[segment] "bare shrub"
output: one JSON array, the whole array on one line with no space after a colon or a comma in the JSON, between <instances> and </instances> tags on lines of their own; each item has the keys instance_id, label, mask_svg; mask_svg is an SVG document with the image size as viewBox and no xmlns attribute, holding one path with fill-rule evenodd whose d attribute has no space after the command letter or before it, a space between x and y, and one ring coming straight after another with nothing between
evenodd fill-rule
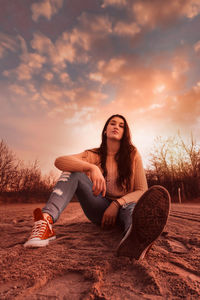
<instances>
[{"instance_id":1,"label":"bare shrub","mask_svg":"<svg viewBox=\"0 0 200 300\"><path fill-rule=\"evenodd\" d=\"M167 138L157 137L155 140L153 150L150 155L151 157L150 161L151 165L147 171L147 175L148 181L150 185L157 184L161 184L165 186L169 190L172 195L177 195L178 188L180 188L182 192L182 197L187 199L192 198L198 197L200 194L200 153L200 145L198 145L194 139L193 135L191 135L189 143L186 144L180 134L175 135L177 136Z\"/></svg>"},{"instance_id":2,"label":"bare shrub","mask_svg":"<svg viewBox=\"0 0 200 300\"><path fill-rule=\"evenodd\" d=\"M17 159L14 153L10 150L5 141L1 140L0 145L0 194L13 196L11 197L16 196L17 200L21 202L22 198L27 200L32 196L42 198L48 197L56 181L55 175L54 177L52 173L48 175L42 176L38 161L37 160L27 166L24 162Z\"/></svg>"},{"instance_id":3,"label":"bare shrub","mask_svg":"<svg viewBox=\"0 0 200 300\"><path fill-rule=\"evenodd\" d=\"M14 154L9 148L3 139L2 141L1 139L0 146L0 192L7 191L9 191L11 188L11 182L12 182L14 177L16 176L18 167L18 163Z\"/></svg>"}]
</instances>

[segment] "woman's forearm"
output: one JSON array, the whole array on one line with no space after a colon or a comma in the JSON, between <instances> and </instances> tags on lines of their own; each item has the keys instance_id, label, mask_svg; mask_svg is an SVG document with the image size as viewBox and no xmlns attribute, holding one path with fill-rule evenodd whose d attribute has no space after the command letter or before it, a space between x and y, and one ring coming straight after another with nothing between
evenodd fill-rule
<instances>
[{"instance_id":1,"label":"woman's forearm","mask_svg":"<svg viewBox=\"0 0 200 300\"><path fill-rule=\"evenodd\" d=\"M57 168L62 171L75 172L87 172L91 170L93 166L92 164L82 160L72 155L70 156L62 156L57 158L54 163L56 167Z\"/></svg>"}]
</instances>

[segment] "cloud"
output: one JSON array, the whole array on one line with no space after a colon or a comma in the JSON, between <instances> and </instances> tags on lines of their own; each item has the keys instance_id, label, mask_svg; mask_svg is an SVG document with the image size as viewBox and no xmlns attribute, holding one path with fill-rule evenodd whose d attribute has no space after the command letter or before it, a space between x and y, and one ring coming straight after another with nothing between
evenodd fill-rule
<instances>
[{"instance_id":1,"label":"cloud","mask_svg":"<svg viewBox=\"0 0 200 300\"><path fill-rule=\"evenodd\" d=\"M45 55L50 63L54 65L58 68L61 69L66 67L66 63L67 61L73 63L76 57L76 52L75 48L71 42L70 43L69 36L67 35L63 35L56 40L55 44L47 37L44 35L40 33L34 33L34 36L31 42L31 47L42 55Z\"/></svg>"},{"instance_id":2,"label":"cloud","mask_svg":"<svg viewBox=\"0 0 200 300\"><path fill-rule=\"evenodd\" d=\"M18 66L14 69L5 70L3 71L3 75L7 77L12 77L14 75L15 79L22 80L29 80L32 78L33 74L37 74L42 68L43 66L46 62L46 57L41 55L37 53L31 53L28 52L28 48L26 42L23 37L18 35L17 37L19 41L20 41L22 54L19 56L20 60L20 62Z\"/></svg>"},{"instance_id":3,"label":"cloud","mask_svg":"<svg viewBox=\"0 0 200 300\"><path fill-rule=\"evenodd\" d=\"M191 19L197 16L200 12L200 4L199 0L188 0L190 1L185 1L185 4L183 8L183 15L184 15Z\"/></svg>"},{"instance_id":4,"label":"cloud","mask_svg":"<svg viewBox=\"0 0 200 300\"><path fill-rule=\"evenodd\" d=\"M26 86L29 92L33 93L31 94L36 94L37 92L37 90L33 83L30 82L26 84Z\"/></svg>"},{"instance_id":5,"label":"cloud","mask_svg":"<svg viewBox=\"0 0 200 300\"><path fill-rule=\"evenodd\" d=\"M200 85L198 82L197 85L192 87L191 89L183 94L177 96L176 101L174 104L174 108L171 115L174 120L180 124L185 127L193 125L199 121L200 111L200 106L199 102L200 96Z\"/></svg>"},{"instance_id":6,"label":"cloud","mask_svg":"<svg viewBox=\"0 0 200 300\"><path fill-rule=\"evenodd\" d=\"M75 100L79 107L86 107L90 106L96 109L100 109L102 103L101 102L108 97L107 96L105 93L104 93L100 91L92 89L89 89L89 87L85 87L76 88L75 91Z\"/></svg>"},{"instance_id":7,"label":"cloud","mask_svg":"<svg viewBox=\"0 0 200 300\"><path fill-rule=\"evenodd\" d=\"M91 14L83 12L77 20L77 25L71 30L63 32L54 42L48 37L40 32L36 32L33 34L33 38L31 42L32 49L41 55L46 57L47 61L52 64L55 72L62 72L62 70L66 68L68 62L72 64L73 63L79 64L80 63L88 63L92 52L92 57L98 56L98 52L102 57L104 54L101 49L107 48L107 55L109 55L109 51L111 51L111 44L110 37L113 33L113 26L111 21L108 16L102 15ZM117 25L116 23L115 34L122 35L132 35L139 31L135 23L128 24L122 23Z\"/></svg>"},{"instance_id":8,"label":"cloud","mask_svg":"<svg viewBox=\"0 0 200 300\"><path fill-rule=\"evenodd\" d=\"M54 76L51 72L48 72L43 75L44 77L47 81L51 81L52 80Z\"/></svg>"},{"instance_id":9,"label":"cloud","mask_svg":"<svg viewBox=\"0 0 200 300\"><path fill-rule=\"evenodd\" d=\"M54 46L50 38L49 38L41 33L34 33L33 36L33 40L32 38L31 44L32 48L40 53L49 54L49 55L54 54L55 50Z\"/></svg>"},{"instance_id":10,"label":"cloud","mask_svg":"<svg viewBox=\"0 0 200 300\"><path fill-rule=\"evenodd\" d=\"M66 72L62 72L64 73L61 73L59 77L60 77L60 81L63 83L68 83L70 81L70 77L69 76Z\"/></svg>"},{"instance_id":11,"label":"cloud","mask_svg":"<svg viewBox=\"0 0 200 300\"><path fill-rule=\"evenodd\" d=\"M107 80L112 80L118 76L121 71L122 67L127 63L127 60L126 59L122 57L117 57L119 58L111 58L108 62L101 60L103 61L99 61L98 66L99 71L103 74L105 75L103 76L102 75L102 79L104 77L104 81L107 77Z\"/></svg>"},{"instance_id":12,"label":"cloud","mask_svg":"<svg viewBox=\"0 0 200 300\"><path fill-rule=\"evenodd\" d=\"M25 64L23 63L19 65L13 72L11 70L9 74L14 73L16 73L18 81L19 80L30 80L32 77L32 71L34 70L30 70L32 69Z\"/></svg>"},{"instance_id":13,"label":"cloud","mask_svg":"<svg viewBox=\"0 0 200 300\"><path fill-rule=\"evenodd\" d=\"M91 120L91 115L94 111L94 108L92 107L82 107L84 108L77 110L79 111L75 111L73 117L71 118L67 118L64 120L64 124L77 125L78 124L82 124L83 119L87 122Z\"/></svg>"},{"instance_id":14,"label":"cloud","mask_svg":"<svg viewBox=\"0 0 200 300\"><path fill-rule=\"evenodd\" d=\"M81 29L75 28L74 28L71 33L70 36L68 33L64 33L63 36L68 35L69 39L73 45L74 44L75 44L79 46L85 50L88 51L90 49L91 43L91 38L89 34L85 31L86 32L79 30Z\"/></svg>"},{"instance_id":15,"label":"cloud","mask_svg":"<svg viewBox=\"0 0 200 300\"><path fill-rule=\"evenodd\" d=\"M101 73L99 72L95 72L97 73L90 73L89 76L90 79L101 83L104 84L106 83L106 79L105 81Z\"/></svg>"},{"instance_id":16,"label":"cloud","mask_svg":"<svg viewBox=\"0 0 200 300\"><path fill-rule=\"evenodd\" d=\"M194 49L197 54L200 54L200 41L198 41L198 42L194 44Z\"/></svg>"},{"instance_id":17,"label":"cloud","mask_svg":"<svg viewBox=\"0 0 200 300\"><path fill-rule=\"evenodd\" d=\"M89 74L90 80L95 81L100 86L103 91L106 87L108 101L104 102L105 110L102 108L102 112L111 111L115 108L115 111L120 111L129 114L132 110L134 117L138 118L146 113L157 112L164 111L166 100L170 95L175 95L186 88L187 73L190 69L190 62L186 52L177 48L173 54L163 54L162 57L158 56L154 56L151 61L146 64L146 61L135 55L125 55L110 59L109 61L101 60L97 65L97 69ZM167 68L163 68L162 61L167 61ZM112 91L113 88L114 94Z\"/></svg>"},{"instance_id":18,"label":"cloud","mask_svg":"<svg viewBox=\"0 0 200 300\"><path fill-rule=\"evenodd\" d=\"M105 84L110 81L111 82L115 82L116 84L116 80L120 78L117 76L119 76L121 68L127 63L125 59L121 58L112 58L107 62L102 60L98 62L98 72L93 72L89 74L89 78L94 81L100 82L101 84Z\"/></svg>"},{"instance_id":19,"label":"cloud","mask_svg":"<svg viewBox=\"0 0 200 300\"><path fill-rule=\"evenodd\" d=\"M41 92L40 90L41 97L47 101L48 102L60 107L61 106L65 103L70 102L68 101L73 101L75 96L75 92L72 90L68 90L58 85L51 83L44 83L41 87Z\"/></svg>"},{"instance_id":20,"label":"cloud","mask_svg":"<svg viewBox=\"0 0 200 300\"><path fill-rule=\"evenodd\" d=\"M200 13L200 4L199 0L182 0L184 1L176 0L163 1L157 0L153 0L149 1L143 0L138 0L133 2L133 7L132 5L134 15L138 24L142 26L153 28L157 25L163 26L169 25L175 21L180 18L186 17L190 19L194 18L196 16Z\"/></svg>"},{"instance_id":21,"label":"cloud","mask_svg":"<svg viewBox=\"0 0 200 300\"><path fill-rule=\"evenodd\" d=\"M109 37L113 34L112 23L108 15L100 15L87 13L83 12L77 20L77 25L69 33L69 31L62 34L61 41L61 43L65 43L68 41L75 50L75 56L73 61L79 63L87 63L91 57L95 58L98 56L105 56L105 48L107 55L111 54L112 43Z\"/></svg>"},{"instance_id":22,"label":"cloud","mask_svg":"<svg viewBox=\"0 0 200 300\"><path fill-rule=\"evenodd\" d=\"M112 23L107 16L92 15L92 14L83 13L78 19L78 25L70 31L63 32L61 36L60 35L54 43L53 43L50 38L41 33L34 33L31 43L32 48L41 55L45 55L50 63L54 65L54 71L56 67L58 72L65 68L66 68L67 62L72 63L87 63L89 59L89 50L96 54L97 51L101 52L101 48L99 46L100 43L102 47L106 47L107 43L110 45L109 36L112 32ZM116 28L116 32L118 32L120 28Z\"/></svg>"},{"instance_id":23,"label":"cloud","mask_svg":"<svg viewBox=\"0 0 200 300\"><path fill-rule=\"evenodd\" d=\"M69 39L66 40L61 37L56 41L55 46L57 54L53 59L53 57L51 58L55 65L56 64L62 64L66 61L71 62L71 63L75 61L76 57L76 51L74 45L70 43Z\"/></svg>"},{"instance_id":24,"label":"cloud","mask_svg":"<svg viewBox=\"0 0 200 300\"><path fill-rule=\"evenodd\" d=\"M27 81L31 79L33 74L37 74L41 70L43 66L46 61L46 58L36 53L23 53L21 57L21 63L14 69L10 70L6 70L3 72L4 76L6 76L8 77L13 75L17 77L18 80L27 80Z\"/></svg>"},{"instance_id":25,"label":"cloud","mask_svg":"<svg viewBox=\"0 0 200 300\"><path fill-rule=\"evenodd\" d=\"M16 52L18 49L18 45L16 41L17 40L12 37L6 34L0 32L0 59L3 58L4 55L9 51Z\"/></svg>"},{"instance_id":26,"label":"cloud","mask_svg":"<svg viewBox=\"0 0 200 300\"><path fill-rule=\"evenodd\" d=\"M104 8L106 8L108 6L120 6L118 7L122 6L125 6L127 4L127 0L104 0L102 6Z\"/></svg>"},{"instance_id":27,"label":"cloud","mask_svg":"<svg viewBox=\"0 0 200 300\"><path fill-rule=\"evenodd\" d=\"M81 116L81 120L85 120L87 111L91 118L98 111L99 111L102 106L102 102L107 98L107 95L102 92L90 87L86 85L81 87L77 86L73 88L69 89L63 86L45 82L41 87L40 94L40 100L44 100L47 105L46 108L47 112L50 117L55 119L59 116L62 120L62 118L70 120L73 120L73 122L76 122L77 116Z\"/></svg>"},{"instance_id":28,"label":"cloud","mask_svg":"<svg viewBox=\"0 0 200 300\"><path fill-rule=\"evenodd\" d=\"M141 31L140 27L135 22L131 23L127 23L120 21L116 23L114 27L113 32L121 36L134 36Z\"/></svg>"},{"instance_id":29,"label":"cloud","mask_svg":"<svg viewBox=\"0 0 200 300\"><path fill-rule=\"evenodd\" d=\"M18 95L23 96L27 95L26 90L25 91L24 87L21 86L16 84L11 84L13 85L10 85L9 89L14 92L14 93Z\"/></svg>"},{"instance_id":30,"label":"cloud","mask_svg":"<svg viewBox=\"0 0 200 300\"><path fill-rule=\"evenodd\" d=\"M80 25L83 30L91 33L92 32L96 34L106 35L110 33L112 33L112 23L108 16L104 15L95 15L89 14L84 12L79 18Z\"/></svg>"},{"instance_id":31,"label":"cloud","mask_svg":"<svg viewBox=\"0 0 200 300\"><path fill-rule=\"evenodd\" d=\"M179 78L185 73L189 70L190 65L188 56L187 55L187 54L182 51L177 51L176 55L173 58L172 65L173 63L172 72L172 76L174 79Z\"/></svg>"},{"instance_id":32,"label":"cloud","mask_svg":"<svg viewBox=\"0 0 200 300\"><path fill-rule=\"evenodd\" d=\"M43 0L42 2L38 3L34 3L31 5L32 15L32 19L37 22L40 17L41 15L49 20L53 17L52 16L56 14L63 5L63 0Z\"/></svg>"}]
</instances>

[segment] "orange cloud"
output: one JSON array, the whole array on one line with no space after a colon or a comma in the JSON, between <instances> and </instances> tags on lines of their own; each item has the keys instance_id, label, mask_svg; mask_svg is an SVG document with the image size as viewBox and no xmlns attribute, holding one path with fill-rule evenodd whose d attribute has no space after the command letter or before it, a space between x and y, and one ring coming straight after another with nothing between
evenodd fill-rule
<instances>
[{"instance_id":1,"label":"orange cloud","mask_svg":"<svg viewBox=\"0 0 200 300\"><path fill-rule=\"evenodd\" d=\"M109 35L113 33L112 23L108 16L91 15L87 13L82 13L78 20L77 26L70 31L63 32L61 36L53 43L50 38L40 33L34 33L31 43L32 48L39 54L46 57L47 61L53 65L54 71L58 72L65 68L67 62L74 63L87 63L89 59L89 54L87 53L91 50L96 53L98 51L102 53L98 43L100 43L102 47L106 46L107 42L110 46ZM121 30L119 27L120 24L116 24L115 33L120 35L124 34L129 35L133 35L139 30L135 24L121 24Z\"/></svg>"},{"instance_id":2,"label":"orange cloud","mask_svg":"<svg viewBox=\"0 0 200 300\"><path fill-rule=\"evenodd\" d=\"M38 33L35 33L34 36L33 40L31 41L31 45L34 50L38 51L41 55L46 55L48 60L53 64L57 66L57 68L64 68L66 67L66 63L67 61L72 62L75 60L76 56L75 57L76 52L74 47L70 42L68 38L66 40L66 36L65 36L58 38L55 44L47 37L42 34Z\"/></svg>"},{"instance_id":3,"label":"orange cloud","mask_svg":"<svg viewBox=\"0 0 200 300\"><path fill-rule=\"evenodd\" d=\"M195 42L194 49L197 54L200 54L200 42L199 40L196 44Z\"/></svg>"},{"instance_id":4,"label":"orange cloud","mask_svg":"<svg viewBox=\"0 0 200 300\"><path fill-rule=\"evenodd\" d=\"M127 0L103 0L103 1L102 7L104 8L108 6L125 6L127 4Z\"/></svg>"},{"instance_id":5,"label":"orange cloud","mask_svg":"<svg viewBox=\"0 0 200 300\"><path fill-rule=\"evenodd\" d=\"M190 126L193 124L197 123L199 121L200 109L199 101L200 97L200 85L198 82L197 85L193 87L188 91L185 93L181 95L177 96L176 101L174 105L174 109L172 113L172 116L175 121L181 124L185 127Z\"/></svg>"},{"instance_id":6,"label":"orange cloud","mask_svg":"<svg viewBox=\"0 0 200 300\"><path fill-rule=\"evenodd\" d=\"M0 32L0 59L3 58L4 54L8 51L16 52L18 47L16 40L12 37L6 34Z\"/></svg>"},{"instance_id":7,"label":"orange cloud","mask_svg":"<svg viewBox=\"0 0 200 300\"><path fill-rule=\"evenodd\" d=\"M119 35L126 36L134 36L141 31L141 30L137 23L133 22L134 23L127 23L120 21L116 23L114 27L113 32Z\"/></svg>"},{"instance_id":8,"label":"orange cloud","mask_svg":"<svg viewBox=\"0 0 200 300\"><path fill-rule=\"evenodd\" d=\"M69 76L66 72L62 72L64 73L61 73L59 77L60 77L60 81L63 83L68 83L70 80Z\"/></svg>"},{"instance_id":9,"label":"orange cloud","mask_svg":"<svg viewBox=\"0 0 200 300\"><path fill-rule=\"evenodd\" d=\"M56 42L55 46L57 54L55 57L51 57L51 61L52 60L54 64L64 64L65 61L71 62L71 63L75 61L76 57L76 51L74 46L68 40L66 41L61 38L59 38Z\"/></svg>"},{"instance_id":10,"label":"orange cloud","mask_svg":"<svg viewBox=\"0 0 200 300\"><path fill-rule=\"evenodd\" d=\"M179 78L180 78L180 76L188 71L190 66L189 59L187 55L187 54L182 51L177 51L177 53L174 57L172 61L172 76L174 79Z\"/></svg>"},{"instance_id":11,"label":"orange cloud","mask_svg":"<svg viewBox=\"0 0 200 300\"><path fill-rule=\"evenodd\" d=\"M47 83L44 83L41 88L40 94L41 92L41 97L50 103L54 103L55 105L60 107L61 106L66 102L69 101L73 101L75 96L75 94L73 90L68 90L61 87L59 85Z\"/></svg>"},{"instance_id":12,"label":"orange cloud","mask_svg":"<svg viewBox=\"0 0 200 300\"><path fill-rule=\"evenodd\" d=\"M157 0L146 1L144 0L138 0L133 2L133 12L135 16L136 20L140 25L148 27L153 28L157 25L168 25L177 19L182 17L193 18L200 13L200 4L199 0L182 0L184 1L176 0L163 1Z\"/></svg>"},{"instance_id":13,"label":"orange cloud","mask_svg":"<svg viewBox=\"0 0 200 300\"><path fill-rule=\"evenodd\" d=\"M43 75L44 77L47 81L51 81L52 80L54 76L51 72L48 72Z\"/></svg>"},{"instance_id":14,"label":"orange cloud","mask_svg":"<svg viewBox=\"0 0 200 300\"><path fill-rule=\"evenodd\" d=\"M25 91L24 87L21 86L16 84L11 84L13 85L10 85L9 89L14 92L14 93L18 95L23 96L27 95L26 90Z\"/></svg>"},{"instance_id":15,"label":"orange cloud","mask_svg":"<svg viewBox=\"0 0 200 300\"><path fill-rule=\"evenodd\" d=\"M63 0L43 0L43 2L35 3L34 2L31 6L32 14L32 19L37 22L40 16L42 16L50 20L53 15L57 13L62 6L63 4Z\"/></svg>"},{"instance_id":16,"label":"orange cloud","mask_svg":"<svg viewBox=\"0 0 200 300\"><path fill-rule=\"evenodd\" d=\"M67 36L70 40L72 44L75 44L79 46L85 50L89 50L90 48L91 43L91 39L90 35L86 32L79 30L81 29L75 28L74 28L70 34L66 32L64 33L63 34L63 39Z\"/></svg>"},{"instance_id":17,"label":"orange cloud","mask_svg":"<svg viewBox=\"0 0 200 300\"><path fill-rule=\"evenodd\" d=\"M113 58L108 61L109 62L103 61L104 60L98 62L98 72L90 73L89 76L90 79L101 83L104 84L105 84L109 81L114 81L120 78L118 76L123 65L126 64L126 60L122 58Z\"/></svg>"},{"instance_id":18,"label":"orange cloud","mask_svg":"<svg viewBox=\"0 0 200 300\"><path fill-rule=\"evenodd\" d=\"M87 32L91 32L96 33L103 35L108 35L106 34L112 33L112 22L110 21L108 16L100 15L91 15L86 13L82 13L82 14L79 18L79 20L80 24L83 29L83 31L86 30Z\"/></svg>"},{"instance_id":19,"label":"orange cloud","mask_svg":"<svg viewBox=\"0 0 200 300\"><path fill-rule=\"evenodd\" d=\"M39 72L42 68L43 64L46 62L46 58L36 53L24 53L21 57L21 61L22 61L17 68L12 70L2 72L7 77L13 74L16 75L18 80L29 80L31 79L33 74Z\"/></svg>"},{"instance_id":20,"label":"orange cloud","mask_svg":"<svg viewBox=\"0 0 200 300\"><path fill-rule=\"evenodd\" d=\"M190 63L186 52L178 49L171 55L164 54L161 56L154 56L150 64L146 65L146 61L132 55L120 57L107 61L99 61L96 72L90 73L90 79L100 83L101 87L105 85L113 88L115 92L114 95L107 93L108 102L105 102L105 108L102 107L100 112L101 118L108 111L122 112L127 115L131 114L138 119L143 118L147 113L149 119L153 120L153 116L159 119L168 110L167 105L169 105L169 111L173 111L172 107L178 108L173 102L168 103L169 96L176 95L183 89L185 89L185 85L187 78L187 72L189 71ZM168 68L163 68L163 61L168 61Z\"/></svg>"},{"instance_id":21,"label":"orange cloud","mask_svg":"<svg viewBox=\"0 0 200 300\"><path fill-rule=\"evenodd\" d=\"M122 58L124 57L121 57L117 58L113 58L111 59L107 62L102 60L98 62L98 72L91 73L90 76L91 79L96 81L100 81L103 83L105 83L109 81L115 81L115 79L119 79L119 77L118 77L121 72L122 67L127 63L126 59Z\"/></svg>"}]
</instances>

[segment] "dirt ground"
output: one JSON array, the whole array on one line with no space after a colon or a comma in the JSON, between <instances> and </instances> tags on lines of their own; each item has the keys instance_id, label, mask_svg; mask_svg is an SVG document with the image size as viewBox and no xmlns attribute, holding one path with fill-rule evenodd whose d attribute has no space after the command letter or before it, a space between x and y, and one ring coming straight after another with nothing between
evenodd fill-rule
<instances>
[{"instance_id":1,"label":"dirt ground","mask_svg":"<svg viewBox=\"0 0 200 300\"><path fill-rule=\"evenodd\" d=\"M155 243L144 260L138 261L116 256L116 248L121 238L121 232L116 228L109 230L103 230L88 221L84 215L78 203L71 203L54 226L58 238L47 247L36 249L25 249L23 245L30 233L33 224L32 211L37 207L42 207L42 204L16 204L0 205L0 299L29 299L33 300L56 299L70 300L83 299L106 299L111 300L124 299L200 299L200 204L173 204L167 225L163 233Z\"/></svg>"}]
</instances>

